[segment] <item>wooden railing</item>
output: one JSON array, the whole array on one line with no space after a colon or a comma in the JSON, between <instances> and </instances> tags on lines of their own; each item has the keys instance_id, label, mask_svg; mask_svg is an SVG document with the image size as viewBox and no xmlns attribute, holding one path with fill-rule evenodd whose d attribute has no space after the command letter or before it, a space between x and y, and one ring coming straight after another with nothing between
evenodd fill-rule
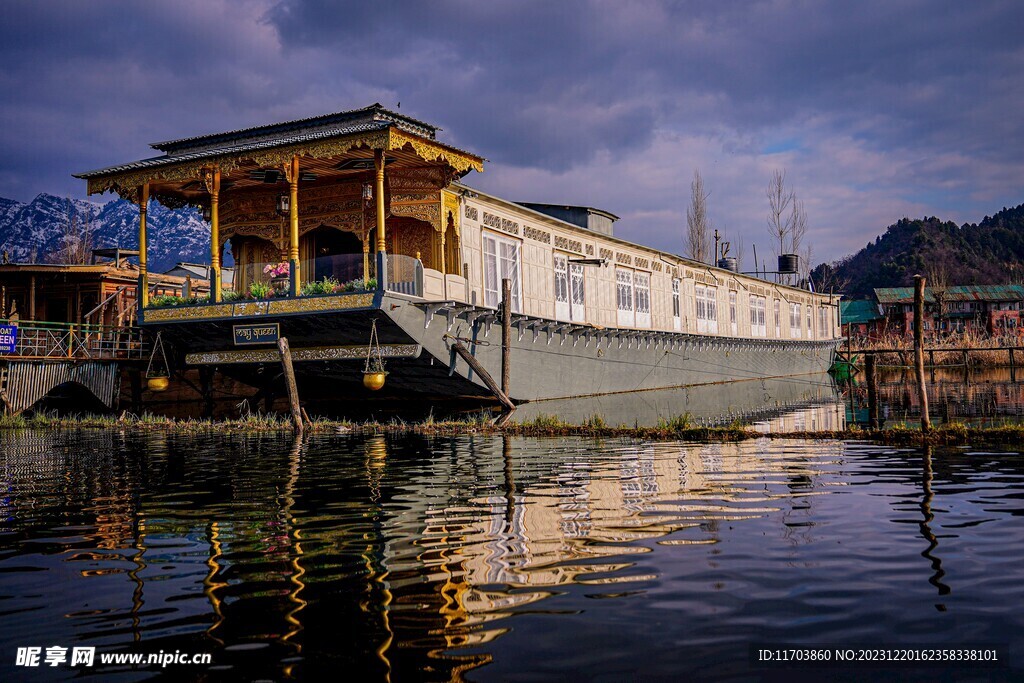
<instances>
[{"instance_id":1,"label":"wooden railing","mask_svg":"<svg viewBox=\"0 0 1024 683\"><path fill-rule=\"evenodd\" d=\"M105 359L143 359L148 352L148 344L144 342L140 329L136 327L54 323L34 321L18 325L17 338L14 352L2 354L2 358L49 359L100 360Z\"/></svg>"}]
</instances>

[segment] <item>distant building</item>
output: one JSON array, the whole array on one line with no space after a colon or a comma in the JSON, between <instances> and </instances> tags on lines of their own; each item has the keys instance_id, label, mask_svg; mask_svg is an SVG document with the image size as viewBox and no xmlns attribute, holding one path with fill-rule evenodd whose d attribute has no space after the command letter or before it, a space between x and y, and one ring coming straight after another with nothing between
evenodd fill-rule
<instances>
[{"instance_id":1,"label":"distant building","mask_svg":"<svg viewBox=\"0 0 1024 683\"><path fill-rule=\"evenodd\" d=\"M868 300L840 301L840 319L843 336L862 341L878 339L885 334L885 318L882 314L876 301Z\"/></svg>"},{"instance_id":2,"label":"distant building","mask_svg":"<svg viewBox=\"0 0 1024 683\"><path fill-rule=\"evenodd\" d=\"M208 281L210 276L210 265L185 262L178 262L174 267L166 271L165 274L185 278L191 278L197 281L199 280ZM233 281L234 269L229 267L221 268L222 286L225 289L233 289Z\"/></svg>"},{"instance_id":3,"label":"distant building","mask_svg":"<svg viewBox=\"0 0 1024 683\"><path fill-rule=\"evenodd\" d=\"M138 251L118 249L96 249L89 264L0 263L0 290L3 296L2 309L7 313L15 310L21 321L42 321L66 323L86 323L110 325L132 324L135 320L137 305L138 265L129 259L138 257ZM187 278L170 274L151 274L149 282L151 295L183 295ZM208 280L195 278L191 281L191 294L198 296L209 294Z\"/></svg>"},{"instance_id":4,"label":"distant building","mask_svg":"<svg viewBox=\"0 0 1024 683\"><path fill-rule=\"evenodd\" d=\"M1022 335L1022 313L1024 309L1024 285L974 285L925 289L924 327L926 335L934 337L966 332L992 336ZM913 335L913 315L914 294L913 287L898 288L879 288L874 290L877 304L884 318L885 333L901 336Z\"/></svg>"}]
</instances>

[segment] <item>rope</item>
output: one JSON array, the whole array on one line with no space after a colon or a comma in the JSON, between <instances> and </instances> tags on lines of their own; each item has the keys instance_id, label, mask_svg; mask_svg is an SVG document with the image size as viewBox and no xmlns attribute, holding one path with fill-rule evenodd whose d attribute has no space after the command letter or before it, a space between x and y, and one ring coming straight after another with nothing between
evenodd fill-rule
<instances>
[{"instance_id":1,"label":"rope","mask_svg":"<svg viewBox=\"0 0 1024 683\"><path fill-rule=\"evenodd\" d=\"M159 348L162 357L165 374L160 376L170 376L170 368L168 363L164 346L162 342L162 332L158 332L147 367L145 375L147 379L158 375L151 375L153 361Z\"/></svg>"},{"instance_id":2,"label":"rope","mask_svg":"<svg viewBox=\"0 0 1024 683\"><path fill-rule=\"evenodd\" d=\"M372 320L370 339L367 356L363 373L367 374L384 371L384 363L377 333L377 319ZM374 350L376 353L376 362L373 363Z\"/></svg>"}]
</instances>

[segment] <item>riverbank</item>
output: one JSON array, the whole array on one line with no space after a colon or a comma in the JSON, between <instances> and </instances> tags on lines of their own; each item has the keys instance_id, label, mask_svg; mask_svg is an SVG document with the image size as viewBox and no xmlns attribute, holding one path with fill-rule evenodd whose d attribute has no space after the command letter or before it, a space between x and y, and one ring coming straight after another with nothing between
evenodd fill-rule
<instances>
[{"instance_id":1,"label":"riverbank","mask_svg":"<svg viewBox=\"0 0 1024 683\"><path fill-rule=\"evenodd\" d=\"M898 426L870 431L853 427L843 430L764 433L744 426L706 427L692 425L686 415L660 422L654 426L610 426L597 416L578 424L565 423L553 416L542 416L530 421L495 427L485 413L475 418L455 421L383 422L352 422L319 418L310 420L304 428L308 434L411 434L432 435L503 434L517 436L553 437L628 438L656 441L733 442L755 439L857 440L893 445L1013 445L1024 443L1024 425L988 427L971 427L956 423L938 426L925 436L914 426ZM97 429L136 432L160 431L185 434L208 433L285 433L293 431L288 417L275 414L253 414L244 418L225 420L177 419L147 414L139 416L126 413L119 416L91 415L74 416L32 415L0 416L0 430L40 429L69 430Z\"/></svg>"}]
</instances>

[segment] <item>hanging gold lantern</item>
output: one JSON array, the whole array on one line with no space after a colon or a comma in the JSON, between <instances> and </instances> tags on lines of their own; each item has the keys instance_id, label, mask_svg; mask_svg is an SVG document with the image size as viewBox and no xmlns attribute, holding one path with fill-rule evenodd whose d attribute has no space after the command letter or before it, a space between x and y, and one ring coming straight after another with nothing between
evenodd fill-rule
<instances>
[{"instance_id":1,"label":"hanging gold lantern","mask_svg":"<svg viewBox=\"0 0 1024 683\"><path fill-rule=\"evenodd\" d=\"M372 322L370 340L368 347L368 351L363 373L363 386L372 391L376 391L380 389L384 386L387 373L385 369L382 355L377 335L376 322L376 318Z\"/></svg>"}]
</instances>

